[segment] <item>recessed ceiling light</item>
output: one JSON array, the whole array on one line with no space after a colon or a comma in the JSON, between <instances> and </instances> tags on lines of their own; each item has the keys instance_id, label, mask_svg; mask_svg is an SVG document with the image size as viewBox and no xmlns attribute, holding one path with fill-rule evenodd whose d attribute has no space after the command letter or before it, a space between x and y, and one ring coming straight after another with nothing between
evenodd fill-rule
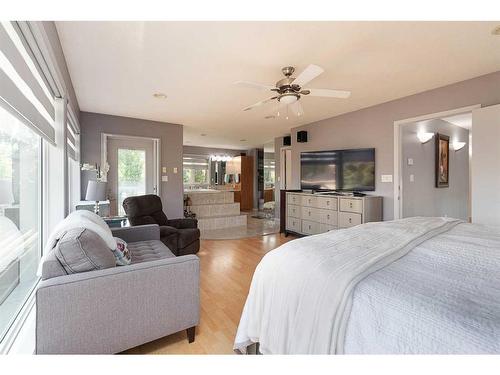
<instances>
[{"instance_id":1,"label":"recessed ceiling light","mask_svg":"<svg viewBox=\"0 0 500 375\"><path fill-rule=\"evenodd\" d=\"M498 26L492 30L492 34L495 35L500 35L500 26Z\"/></svg>"},{"instance_id":2,"label":"recessed ceiling light","mask_svg":"<svg viewBox=\"0 0 500 375\"><path fill-rule=\"evenodd\" d=\"M161 99L166 99L167 97L167 95L163 93L154 93L153 96L154 98Z\"/></svg>"},{"instance_id":3,"label":"recessed ceiling light","mask_svg":"<svg viewBox=\"0 0 500 375\"><path fill-rule=\"evenodd\" d=\"M203 133L199 135L201 135L202 136L204 137L208 134Z\"/></svg>"},{"instance_id":4,"label":"recessed ceiling light","mask_svg":"<svg viewBox=\"0 0 500 375\"><path fill-rule=\"evenodd\" d=\"M240 142L245 142L248 140L244 139L240 139Z\"/></svg>"}]
</instances>

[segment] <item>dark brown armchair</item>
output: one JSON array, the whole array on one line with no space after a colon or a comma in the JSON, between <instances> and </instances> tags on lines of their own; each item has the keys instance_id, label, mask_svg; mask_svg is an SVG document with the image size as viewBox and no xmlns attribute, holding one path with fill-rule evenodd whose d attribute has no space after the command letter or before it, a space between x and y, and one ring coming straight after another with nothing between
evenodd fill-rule
<instances>
[{"instance_id":1,"label":"dark brown armchair","mask_svg":"<svg viewBox=\"0 0 500 375\"><path fill-rule=\"evenodd\" d=\"M127 197L123 202L123 207L126 213L131 226L151 224L156 224L160 226L160 240L177 256L189 254L195 254L199 251L200 243L200 232L197 227L197 219L173 219L169 220L163 211L161 199L156 195L145 195L139 196Z\"/></svg>"}]
</instances>

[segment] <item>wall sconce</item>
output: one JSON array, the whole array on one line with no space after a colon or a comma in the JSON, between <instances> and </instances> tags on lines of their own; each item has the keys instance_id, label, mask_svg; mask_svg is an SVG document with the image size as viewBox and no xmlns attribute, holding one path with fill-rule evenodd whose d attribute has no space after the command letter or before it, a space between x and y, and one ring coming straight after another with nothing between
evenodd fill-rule
<instances>
[{"instance_id":1,"label":"wall sconce","mask_svg":"<svg viewBox=\"0 0 500 375\"><path fill-rule=\"evenodd\" d=\"M454 150L457 151L461 149L465 146L466 142L464 142L454 141L452 145Z\"/></svg>"},{"instance_id":2,"label":"wall sconce","mask_svg":"<svg viewBox=\"0 0 500 375\"><path fill-rule=\"evenodd\" d=\"M421 131L417 133L417 137L422 144L426 143L427 142L433 138L434 134L435 133L430 133Z\"/></svg>"}]
</instances>

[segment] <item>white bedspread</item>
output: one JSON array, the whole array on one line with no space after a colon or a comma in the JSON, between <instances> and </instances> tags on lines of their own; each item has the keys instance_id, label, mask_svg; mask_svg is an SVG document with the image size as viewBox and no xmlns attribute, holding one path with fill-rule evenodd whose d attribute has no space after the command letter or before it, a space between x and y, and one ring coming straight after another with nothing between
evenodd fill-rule
<instances>
[{"instance_id":1,"label":"white bedspread","mask_svg":"<svg viewBox=\"0 0 500 375\"><path fill-rule=\"evenodd\" d=\"M471 224L460 224L454 228L421 244L407 255L381 270L368 276L358 284L353 293L353 302L345 339L345 353L358 354L389 354L393 353L416 354L500 354L500 231Z\"/></svg>"},{"instance_id":2,"label":"white bedspread","mask_svg":"<svg viewBox=\"0 0 500 375\"><path fill-rule=\"evenodd\" d=\"M346 352L353 351L365 352L359 347L350 346L352 336L356 342L355 334L346 333L346 326L354 327L353 316L349 319L352 301L352 291L359 282L375 271L382 270L407 254L418 245L458 225L458 220L439 218L412 218L397 221L368 224L352 228L304 238L290 242L267 254L256 269L235 340L235 349L242 351L253 342L259 342L261 353L342 353L346 342ZM401 280L394 280L394 284L405 283L405 274ZM364 310L359 312L364 319L369 312ZM361 336L364 328L358 326Z\"/></svg>"}]
</instances>

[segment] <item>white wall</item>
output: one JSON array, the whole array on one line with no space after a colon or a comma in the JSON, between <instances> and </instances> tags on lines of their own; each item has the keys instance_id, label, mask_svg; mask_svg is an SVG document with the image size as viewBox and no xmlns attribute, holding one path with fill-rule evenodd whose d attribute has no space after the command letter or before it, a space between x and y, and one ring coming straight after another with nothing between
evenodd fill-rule
<instances>
[{"instance_id":1,"label":"white wall","mask_svg":"<svg viewBox=\"0 0 500 375\"><path fill-rule=\"evenodd\" d=\"M497 105L479 109L473 111L472 156L471 172L472 176L472 222L475 223L500 226L500 105Z\"/></svg>"}]
</instances>

